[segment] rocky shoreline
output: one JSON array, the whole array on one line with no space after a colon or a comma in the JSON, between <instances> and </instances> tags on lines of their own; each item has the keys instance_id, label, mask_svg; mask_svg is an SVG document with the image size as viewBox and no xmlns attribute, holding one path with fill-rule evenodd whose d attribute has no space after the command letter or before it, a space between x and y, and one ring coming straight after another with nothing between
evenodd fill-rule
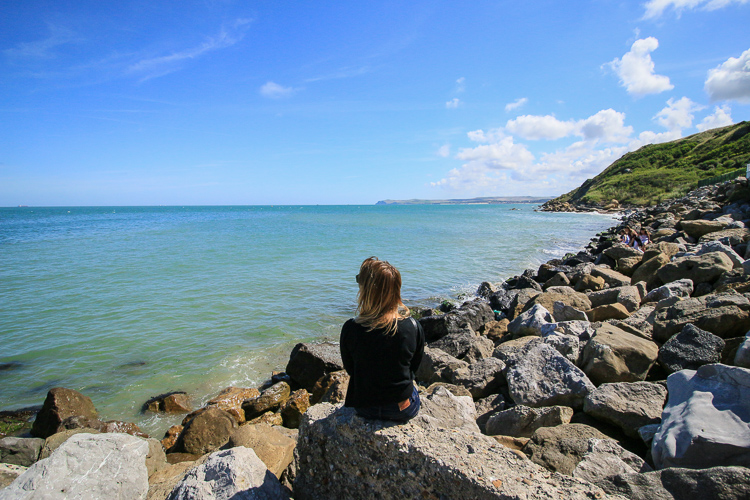
<instances>
[{"instance_id":1,"label":"rocky shoreline","mask_svg":"<svg viewBox=\"0 0 750 500\"><path fill-rule=\"evenodd\" d=\"M421 413L407 425L363 420L341 406L348 382L336 343L297 344L285 369L258 388L228 388L194 412L185 393L166 394L144 403L144 411L185 413L182 425L172 427L161 440L147 437L132 423L99 420L91 399L71 389L52 389L29 429L29 415L0 415L8 430L0 445L0 498L146 498L150 499L279 498L523 498L750 499L750 359L750 228L749 181L742 179L699 189L680 199L624 213L620 224L597 236L582 252L548 262L502 283L483 282L476 298L457 307L412 311L423 325L428 343L417 377L423 403ZM618 229L649 227L654 241L642 252L615 242ZM605 210L623 210L611 203Z\"/></svg>"}]
</instances>

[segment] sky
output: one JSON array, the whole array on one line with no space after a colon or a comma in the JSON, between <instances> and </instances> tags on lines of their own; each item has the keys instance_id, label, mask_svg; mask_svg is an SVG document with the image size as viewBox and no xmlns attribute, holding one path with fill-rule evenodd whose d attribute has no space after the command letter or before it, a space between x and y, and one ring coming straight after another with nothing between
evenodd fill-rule
<instances>
[{"instance_id":1,"label":"sky","mask_svg":"<svg viewBox=\"0 0 750 500\"><path fill-rule=\"evenodd\" d=\"M597 174L629 150L750 119L750 0L710 0L442 1L381 2L184 0L176 1L0 1L0 206L247 205L292 204L371 204L384 199L437 199L485 196L557 196Z\"/></svg>"}]
</instances>

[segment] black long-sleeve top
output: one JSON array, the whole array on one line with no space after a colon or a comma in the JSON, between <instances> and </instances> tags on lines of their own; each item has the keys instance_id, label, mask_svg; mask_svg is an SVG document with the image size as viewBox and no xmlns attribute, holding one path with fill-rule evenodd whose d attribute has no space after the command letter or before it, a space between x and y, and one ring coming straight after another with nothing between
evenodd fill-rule
<instances>
[{"instance_id":1,"label":"black long-sleeve top","mask_svg":"<svg viewBox=\"0 0 750 500\"><path fill-rule=\"evenodd\" d=\"M349 407L362 407L379 406L404 401L412 395L414 375L422 359L425 341L423 329L418 322L410 318L398 320L398 330L391 336L381 329L369 331L353 319L348 320L342 327L340 345L343 364L350 377L345 403Z\"/></svg>"}]
</instances>

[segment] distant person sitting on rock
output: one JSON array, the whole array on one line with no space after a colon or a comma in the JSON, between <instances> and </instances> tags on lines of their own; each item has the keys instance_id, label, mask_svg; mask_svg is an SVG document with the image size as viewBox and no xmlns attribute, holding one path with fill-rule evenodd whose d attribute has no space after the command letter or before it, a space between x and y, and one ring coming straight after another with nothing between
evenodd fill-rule
<instances>
[{"instance_id":1,"label":"distant person sitting on rock","mask_svg":"<svg viewBox=\"0 0 750 500\"><path fill-rule=\"evenodd\" d=\"M631 241L631 232L629 227L626 227L620 231L620 242L626 245L630 245Z\"/></svg>"},{"instance_id":2,"label":"distant person sitting on rock","mask_svg":"<svg viewBox=\"0 0 750 500\"><path fill-rule=\"evenodd\" d=\"M387 262L371 257L363 262L356 280L359 285L357 317L349 320L343 326L340 338L340 346L343 364L350 378L344 406L355 408L357 414L365 418L389 420L403 423L417 415L421 403L414 382L414 376L423 356L425 342L423 329L419 323L409 316L409 312L400 299L401 276L398 270Z\"/></svg>"},{"instance_id":3,"label":"distant person sitting on rock","mask_svg":"<svg viewBox=\"0 0 750 500\"><path fill-rule=\"evenodd\" d=\"M645 228L641 228L638 235L633 239L633 245L636 249L641 251L645 251L645 247L650 243L650 236L649 232Z\"/></svg>"}]
</instances>

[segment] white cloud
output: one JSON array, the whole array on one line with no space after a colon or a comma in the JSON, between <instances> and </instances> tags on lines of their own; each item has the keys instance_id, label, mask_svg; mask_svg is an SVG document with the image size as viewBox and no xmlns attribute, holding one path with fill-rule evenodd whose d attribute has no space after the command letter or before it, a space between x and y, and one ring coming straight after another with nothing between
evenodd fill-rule
<instances>
[{"instance_id":1,"label":"white cloud","mask_svg":"<svg viewBox=\"0 0 750 500\"><path fill-rule=\"evenodd\" d=\"M466 85L465 86L466 81L465 77L461 77L456 80L456 93L460 93L465 91Z\"/></svg>"},{"instance_id":2,"label":"white cloud","mask_svg":"<svg viewBox=\"0 0 750 500\"><path fill-rule=\"evenodd\" d=\"M750 103L750 49L748 49L738 58L731 57L726 61L716 68L709 70L704 88L709 95L712 101L727 100L735 100L742 103Z\"/></svg>"},{"instance_id":3,"label":"white cloud","mask_svg":"<svg viewBox=\"0 0 750 500\"><path fill-rule=\"evenodd\" d=\"M536 115L524 115L508 121L505 127L508 131L525 139L534 140L545 139L550 140L559 139L571 135L575 130L576 126L574 122L570 121L561 121L551 115L540 116Z\"/></svg>"},{"instance_id":4,"label":"white cloud","mask_svg":"<svg viewBox=\"0 0 750 500\"><path fill-rule=\"evenodd\" d=\"M631 47L630 51L623 55L622 59L616 58L607 64L618 76L622 85L630 94L639 96L663 92L674 88L667 76L655 74L653 61L650 54L658 48L658 40L652 36L647 38L636 40Z\"/></svg>"},{"instance_id":5,"label":"white cloud","mask_svg":"<svg viewBox=\"0 0 750 500\"><path fill-rule=\"evenodd\" d=\"M436 154L441 157L445 158L449 156L450 156L450 146L449 144L445 144L439 148Z\"/></svg>"},{"instance_id":6,"label":"white cloud","mask_svg":"<svg viewBox=\"0 0 750 500\"><path fill-rule=\"evenodd\" d=\"M528 140L537 140L542 139L553 140L574 135L579 136L589 141L616 142L621 143L626 142L633 132L632 127L624 125L625 115L610 109L600 111L588 118L581 120L574 120L562 121L551 115L540 116L530 115L523 115L506 123L506 130Z\"/></svg>"},{"instance_id":7,"label":"white cloud","mask_svg":"<svg viewBox=\"0 0 750 500\"><path fill-rule=\"evenodd\" d=\"M576 134L587 140L593 140L607 142L621 143L626 142L633 132L632 127L624 125L625 115L612 109L606 109L598 112L587 119L581 120L576 123L577 130Z\"/></svg>"},{"instance_id":8,"label":"white cloud","mask_svg":"<svg viewBox=\"0 0 750 500\"><path fill-rule=\"evenodd\" d=\"M511 103L506 104L505 109L506 113L522 107L528 102L528 98L523 97L525 98L520 98L515 101Z\"/></svg>"},{"instance_id":9,"label":"white cloud","mask_svg":"<svg viewBox=\"0 0 750 500\"><path fill-rule=\"evenodd\" d=\"M447 109L454 109L458 108L461 103L461 101L457 98L455 98L451 100L446 102L445 105Z\"/></svg>"},{"instance_id":10,"label":"white cloud","mask_svg":"<svg viewBox=\"0 0 750 500\"><path fill-rule=\"evenodd\" d=\"M14 47L3 50L3 53L10 57L17 58L49 58L54 56L53 49L69 43L75 43L81 41L72 31L64 27L51 24L48 24L50 34L47 38L31 42L23 42L18 44Z\"/></svg>"},{"instance_id":11,"label":"white cloud","mask_svg":"<svg viewBox=\"0 0 750 500\"><path fill-rule=\"evenodd\" d=\"M261 95L268 98L277 99L288 97L295 93L297 89L290 87L285 87L272 81L268 81L268 82L261 86L259 91Z\"/></svg>"},{"instance_id":12,"label":"white cloud","mask_svg":"<svg viewBox=\"0 0 750 500\"><path fill-rule=\"evenodd\" d=\"M713 113L705 117L696 127L699 131L703 131L731 125L734 123L731 114L731 110L728 105L716 106Z\"/></svg>"},{"instance_id":13,"label":"white cloud","mask_svg":"<svg viewBox=\"0 0 750 500\"><path fill-rule=\"evenodd\" d=\"M745 4L749 0L649 0L645 5L644 19L651 19L659 17L671 7L679 18L683 10L699 9L708 11L715 10L725 7L731 4Z\"/></svg>"},{"instance_id":14,"label":"white cloud","mask_svg":"<svg viewBox=\"0 0 750 500\"><path fill-rule=\"evenodd\" d=\"M704 108L695 103L685 96L677 101L671 98L667 102L667 106L660 111L654 118L658 124L670 131L680 130L691 127L694 117L693 113Z\"/></svg>"}]
</instances>

